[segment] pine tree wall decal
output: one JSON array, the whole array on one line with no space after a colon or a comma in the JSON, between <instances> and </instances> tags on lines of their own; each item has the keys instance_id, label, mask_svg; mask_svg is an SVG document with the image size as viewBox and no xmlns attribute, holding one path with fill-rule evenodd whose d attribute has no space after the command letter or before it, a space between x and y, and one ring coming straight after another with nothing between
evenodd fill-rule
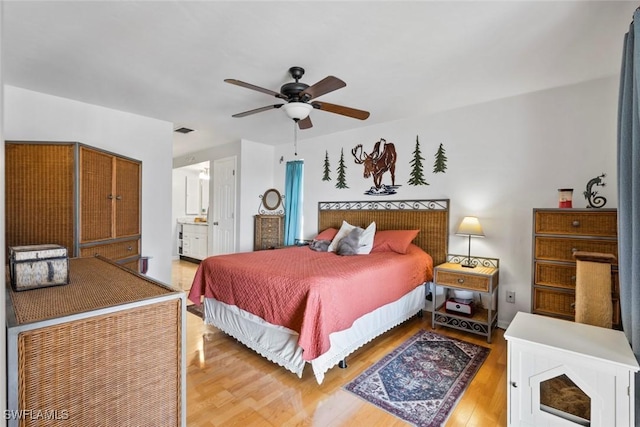
<instances>
[{"instance_id":1,"label":"pine tree wall decal","mask_svg":"<svg viewBox=\"0 0 640 427\"><path fill-rule=\"evenodd\" d=\"M433 173L437 173L441 172L444 173L447 168L447 158L445 155L445 151L443 147L443 146L442 142L439 146L439 147L435 156L435 160L434 164Z\"/></svg>"},{"instance_id":2,"label":"pine tree wall decal","mask_svg":"<svg viewBox=\"0 0 640 427\"><path fill-rule=\"evenodd\" d=\"M421 155L419 139L417 134L416 139L416 145L415 149L413 153L413 159L410 161L411 169L410 175L411 177L408 182L409 185L430 185L426 181L424 177L423 170L422 161L425 160Z\"/></svg>"},{"instance_id":3,"label":"pine tree wall decal","mask_svg":"<svg viewBox=\"0 0 640 427\"><path fill-rule=\"evenodd\" d=\"M330 173L330 165L328 156L328 152L326 149L325 154L325 158L323 168L323 176L322 181L329 181L331 180Z\"/></svg>"},{"instance_id":4,"label":"pine tree wall decal","mask_svg":"<svg viewBox=\"0 0 640 427\"><path fill-rule=\"evenodd\" d=\"M339 189L344 189L349 188L346 184L346 179L345 174L346 166L344 160L344 156L343 149L341 149L341 154L338 167L337 170L338 173L337 180L335 187Z\"/></svg>"}]
</instances>

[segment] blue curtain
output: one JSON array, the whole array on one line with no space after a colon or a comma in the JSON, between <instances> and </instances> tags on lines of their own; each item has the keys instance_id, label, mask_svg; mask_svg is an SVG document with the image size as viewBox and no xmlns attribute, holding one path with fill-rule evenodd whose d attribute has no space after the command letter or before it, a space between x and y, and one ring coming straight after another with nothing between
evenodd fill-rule
<instances>
[{"instance_id":1,"label":"blue curtain","mask_svg":"<svg viewBox=\"0 0 640 427\"><path fill-rule=\"evenodd\" d=\"M284 245L293 245L296 239L300 237L302 226L302 217L303 213L302 209L303 197L303 180L304 164L302 160L288 161L286 165L285 186L285 202Z\"/></svg>"},{"instance_id":2,"label":"blue curtain","mask_svg":"<svg viewBox=\"0 0 640 427\"><path fill-rule=\"evenodd\" d=\"M640 29L636 30L633 21L628 32L625 36L620 84L618 119L618 190L619 266L620 300L623 329L633 349L636 358L640 361L640 122L638 106L638 99L640 79L640 46L635 46L635 35L640 36ZM637 396L635 400L636 426L640 424L640 400ZM636 393L640 388L640 375L636 375ZM640 19L640 11L636 10L633 17Z\"/></svg>"}]
</instances>

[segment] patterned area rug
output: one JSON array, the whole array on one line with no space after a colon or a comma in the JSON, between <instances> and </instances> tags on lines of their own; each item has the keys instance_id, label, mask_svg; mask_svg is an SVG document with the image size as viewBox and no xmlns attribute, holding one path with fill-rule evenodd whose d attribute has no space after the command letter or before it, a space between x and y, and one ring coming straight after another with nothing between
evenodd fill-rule
<instances>
[{"instance_id":1,"label":"patterned area rug","mask_svg":"<svg viewBox=\"0 0 640 427\"><path fill-rule=\"evenodd\" d=\"M423 427L433 427L443 425L468 385L489 354L488 348L422 330L344 387L347 390L390 413L416 426Z\"/></svg>"},{"instance_id":2,"label":"patterned area rug","mask_svg":"<svg viewBox=\"0 0 640 427\"><path fill-rule=\"evenodd\" d=\"M203 311L203 305L199 305L191 304L192 305L187 305L186 309L188 312L193 314L201 318L205 317L204 316Z\"/></svg>"}]
</instances>

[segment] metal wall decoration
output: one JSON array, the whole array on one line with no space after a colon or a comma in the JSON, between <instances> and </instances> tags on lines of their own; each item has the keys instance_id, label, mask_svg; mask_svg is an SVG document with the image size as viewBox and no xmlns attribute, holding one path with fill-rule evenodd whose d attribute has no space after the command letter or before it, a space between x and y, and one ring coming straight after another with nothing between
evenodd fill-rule
<instances>
[{"instance_id":1,"label":"metal wall decoration","mask_svg":"<svg viewBox=\"0 0 640 427\"><path fill-rule=\"evenodd\" d=\"M596 177L589 180L586 186L586 191L583 193L586 200L587 200L588 208L602 208L606 203L606 199L602 196L597 196L598 192L593 190L593 186L606 186L602 179L606 177L606 174L604 173Z\"/></svg>"},{"instance_id":2,"label":"metal wall decoration","mask_svg":"<svg viewBox=\"0 0 640 427\"><path fill-rule=\"evenodd\" d=\"M330 173L330 164L327 150L325 150L325 157L323 165L323 174L322 181L329 181L331 180Z\"/></svg>"},{"instance_id":3,"label":"metal wall decoration","mask_svg":"<svg viewBox=\"0 0 640 427\"><path fill-rule=\"evenodd\" d=\"M346 167L344 159L344 152L341 148L341 154L338 167L336 172L338 173L336 182L335 187L339 189L345 189L349 188L346 183L346 175L345 171L347 167Z\"/></svg>"},{"instance_id":4,"label":"metal wall decoration","mask_svg":"<svg viewBox=\"0 0 640 427\"><path fill-rule=\"evenodd\" d=\"M366 178L372 177L374 185L363 194L370 195L389 195L396 194L396 189L401 186L395 184L395 171L397 155L394 143L388 143L382 138L376 142L373 149L370 154L365 153L361 143L357 145L351 150L356 164L362 164L364 167L363 177ZM382 184L383 175L388 172L391 177L391 184Z\"/></svg>"},{"instance_id":5,"label":"metal wall decoration","mask_svg":"<svg viewBox=\"0 0 640 427\"><path fill-rule=\"evenodd\" d=\"M420 145L418 136L417 134L415 149L413 153L413 159L410 161L411 169L410 175L411 177L408 182L409 185L417 186L420 185L429 185L429 183L425 181L422 162L425 160L421 155Z\"/></svg>"},{"instance_id":6,"label":"metal wall decoration","mask_svg":"<svg viewBox=\"0 0 640 427\"><path fill-rule=\"evenodd\" d=\"M447 168L447 158L445 155L445 151L442 143L441 143L435 155L435 160L434 164L433 173L444 173Z\"/></svg>"}]
</instances>

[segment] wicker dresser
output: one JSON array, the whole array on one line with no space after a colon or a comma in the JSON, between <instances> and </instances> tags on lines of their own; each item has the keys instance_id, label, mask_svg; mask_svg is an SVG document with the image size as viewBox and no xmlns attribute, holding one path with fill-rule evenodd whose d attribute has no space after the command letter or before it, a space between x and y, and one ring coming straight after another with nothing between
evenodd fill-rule
<instances>
[{"instance_id":1,"label":"wicker dresser","mask_svg":"<svg viewBox=\"0 0 640 427\"><path fill-rule=\"evenodd\" d=\"M274 249L283 246L284 242L284 215L255 215L254 242L254 250Z\"/></svg>"},{"instance_id":2,"label":"wicker dresser","mask_svg":"<svg viewBox=\"0 0 640 427\"><path fill-rule=\"evenodd\" d=\"M134 273L102 257L70 258L70 281L69 285L14 292L7 286L7 362L9 426L59 425L80 426L123 426L127 425L182 426L186 425L185 404L185 293Z\"/></svg>"},{"instance_id":3,"label":"wicker dresser","mask_svg":"<svg viewBox=\"0 0 640 427\"><path fill-rule=\"evenodd\" d=\"M574 320L574 314L576 275L576 263L573 257L573 252L578 251L596 252L612 254L617 258L618 254L617 237L617 211L613 209L533 209L533 250L532 273L532 313ZM612 289L613 315L612 322L614 328L621 328L617 266L617 260L612 266Z\"/></svg>"}]
</instances>

